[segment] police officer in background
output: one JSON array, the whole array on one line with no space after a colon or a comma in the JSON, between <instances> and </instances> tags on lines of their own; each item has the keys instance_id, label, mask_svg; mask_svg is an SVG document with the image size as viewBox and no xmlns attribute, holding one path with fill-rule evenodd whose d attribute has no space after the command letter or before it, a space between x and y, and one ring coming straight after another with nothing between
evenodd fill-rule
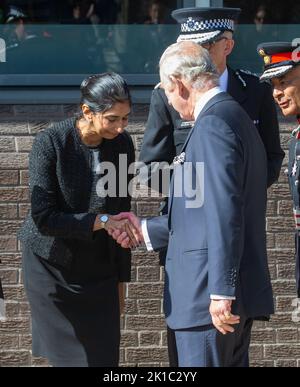
<instances>
[{"instance_id":1,"label":"police officer in background","mask_svg":"<svg viewBox=\"0 0 300 387\"><path fill-rule=\"evenodd\" d=\"M196 42L208 50L220 74L220 87L231 95L245 110L256 125L266 150L268 161L268 186L270 186L278 179L284 155L280 145L279 130L276 109L272 96L271 87L266 83L260 83L258 77L246 71L240 70L234 70L227 66L227 58L231 53L234 47L233 33L235 24L241 11L235 8L183 8L173 12L172 16L181 26L181 33L177 41L190 40ZM180 154L188 134L194 123L183 121L175 110L170 106L163 90L157 87L153 92L151 102L149 115L139 160L149 165L154 162L167 162L171 164L175 156ZM170 365L174 367L178 366L176 345L173 332L168 327L168 345ZM160 253L160 262L163 266L165 259L165 253ZM167 207L166 205L161 213L166 213Z\"/></svg>"},{"instance_id":2,"label":"police officer in background","mask_svg":"<svg viewBox=\"0 0 300 387\"><path fill-rule=\"evenodd\" d=\"M296 274L297 294L299 299L300 297L300 209L300 43L292 43L276 42L274 43L263 43L258 46L258 52L263 57L265 65L265 70L261 78L262 81L270 81L273 86L273 95L276 102L281 109L284 116L296 116L298 121L299 125L292 133L292 138L289 149L289 156L288 173L290 189L292 195L296 230L295 234L296 254Z\"/></svg>"}]
</instances>

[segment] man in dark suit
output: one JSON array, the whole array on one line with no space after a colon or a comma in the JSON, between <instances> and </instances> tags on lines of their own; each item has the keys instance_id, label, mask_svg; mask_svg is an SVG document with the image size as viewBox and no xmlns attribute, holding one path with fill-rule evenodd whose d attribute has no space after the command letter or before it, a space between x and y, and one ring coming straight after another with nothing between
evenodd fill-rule
<instances>
[{"instance_id":1,"label":"man in dark suit","mask_svg":"<svg viewBox=\"0 0 300 387\"><path fill-rule=\"evenodd\" d=\"M272 292L266 252L265 218L267 193L267 162L263 144L254 125L239 104L220 89L218 75L206 51L194 42L181 42L169 47L162 56L160 64L160 77L168 100L184 120L195 120L195 125L190 132L180 155L175 158L169 203L169 214L140 222L133 214L120 214L118 219L128 218L140 231L148 249L158 251L168 246L165 270L166 274L164 300L164 309L168 326L175 331L179 367L228 367L249 366L248 353L253 319L268 319L274 310ZM115 231L112 236L125 248L131 243L126 235Z\"/></svg>"},{"instance_id":2,"label":"man in dark suit","mask_svg":"<svg viewBox=\"0 0 300 387\"><path fill-rule=\"evenodd\" d=\"M227 66L227 58L231 53L234 47L234 42L233 38L234 26L241 9L225 8L187 8L174 11L172 15L181 25L181 34L177 41L188 40L193 41L208 49L220 75L220 86L223 91L227 91L245 110L257 128L266 150L268 163L268 187L272 185L278 178L284 154L280 145L279 130L276 110L270 86L266 83L260 83L258 77L242 70L236 71ZM139 160L149 165L154 162L167 162L171 164L175 156L179 154L190 130L193 126L193 121L182 120L178 113L169 104L163 89L158 88L153 91L149 115ZM168 329L168 341L170 364L175 367L177 363L173 332ZM160 255L160 262L163 266L165 262L166 251L162 251ZM167 204L162 213L167 214ZM215 19L215 23L210 22Z\"/></svg>"}]
</instances>

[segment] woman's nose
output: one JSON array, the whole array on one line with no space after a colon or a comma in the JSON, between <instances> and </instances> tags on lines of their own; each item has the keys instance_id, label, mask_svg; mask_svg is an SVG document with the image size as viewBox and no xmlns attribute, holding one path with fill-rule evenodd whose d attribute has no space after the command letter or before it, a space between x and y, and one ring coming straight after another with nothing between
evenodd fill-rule
<instances>
[{"instance_id":1,"label":"woman's nose","mask_svg":"<svg viewBox=\"0 0 300 387\"><path fill-rule=\"evenodd\" d=\"M117 129L117 132L121 134L122 133L124 132L125 128L125 126L123 125L119 125Z\"/></svg>"}]
</instances>

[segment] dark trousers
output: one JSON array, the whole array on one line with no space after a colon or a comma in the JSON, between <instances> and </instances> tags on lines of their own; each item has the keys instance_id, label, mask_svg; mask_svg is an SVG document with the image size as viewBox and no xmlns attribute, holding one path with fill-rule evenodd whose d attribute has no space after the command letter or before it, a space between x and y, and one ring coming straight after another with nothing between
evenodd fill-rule
<instances>
[{"instance_id":1,"label":"dark trousers","mask_svg":"<svg viewBox=\"0 0 300 387\"><path fill-rule=\"evenodd\" d=\"M216 330L212 325L184 330L176 330L175 332L178 355L179 367L249 367L249 348L251 336L251 331L253 323L253 319L241 319L241 323L235 327L235 332L232 334L223 335Z\"/></svg>"},{"instance_id":2,"label":"dark trousers","mask_svg":"<svg viewBox=\"0 0 300 387\"><path fill-rule=\"evenodd\" d=\"M176 342L175 331L170 328L167 325L167 339L168 349L169 363L170 367L177 368L178 366L178 356Z\"/></svg>"}]
</instances>

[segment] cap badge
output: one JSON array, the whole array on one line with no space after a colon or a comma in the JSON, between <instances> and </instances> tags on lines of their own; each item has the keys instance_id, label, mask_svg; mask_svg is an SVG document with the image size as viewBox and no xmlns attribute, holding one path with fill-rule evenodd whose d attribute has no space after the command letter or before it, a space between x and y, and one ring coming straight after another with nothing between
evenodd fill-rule
<instances>
[{"instance_id":1,"label":"cap badge","mask_svg":"<svg viewBox=\"0 0 300 387\"><path fill-rule=\"evenodd\" d=\"M259 50L259 55L264 56L266 55L265 51L262 49Z\"/></svg>"},{"instance_id":2,"label":"cap badge","mask_svg":"<svg viewBox=\"0 0 300 387\"><path fill-rule=\"evenodd\" d=\"M267 65L271 64L271 57L270 56L266 56L265 55L264 60L265 65Z\"/></svg>"},{"instance_id":3,"label":"cap badge","mask_svg":"<svg viewBox=\"0 0 300 387\"><path fill-rule=\"evenodd\" d=\"M195 28L195 24L196 24L195 20L191 17L189 17L187 21L187 25L190 30L191 28L191 30Z\"/></svg>"}]
</instances>

